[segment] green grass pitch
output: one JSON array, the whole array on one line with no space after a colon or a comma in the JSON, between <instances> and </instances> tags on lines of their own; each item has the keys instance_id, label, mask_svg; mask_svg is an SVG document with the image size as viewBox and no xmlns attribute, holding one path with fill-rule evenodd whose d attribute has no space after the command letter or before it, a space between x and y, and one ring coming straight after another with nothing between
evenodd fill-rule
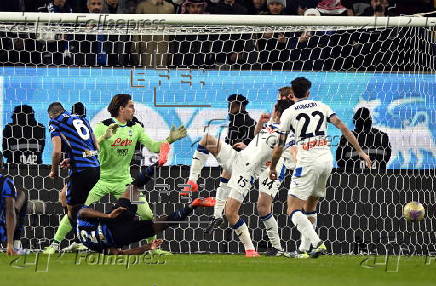
<instances>
[{"instance_id":1,"label":"green grass pitch","mask_svg":"<svg viewBox=\"0 0 436 286\"><path fill-rule=\"evenodd\" d=\"M271 285L275 286L286 285L314 285L318 286L337 285L365 286L390 285L436 285L436 260L424 256L398 257L391 256L386 264L384 257L364 256L323 256L317 259L310 259L300 260L282 257L270 257L246 258L241 255L178 255L156 258L146 256L130 257L130 263L127 267L127 257L121 256L109 258L92 254L83 254L80 258L74 254L55 255L50 257L44 255L13 258L0 253L0 285L41 286L62 286L77 285L84 286L88 285L97 286L119 285L134 286L189 286L193 285L206 286L238 286Z\"/></svg>"}]
</instances>

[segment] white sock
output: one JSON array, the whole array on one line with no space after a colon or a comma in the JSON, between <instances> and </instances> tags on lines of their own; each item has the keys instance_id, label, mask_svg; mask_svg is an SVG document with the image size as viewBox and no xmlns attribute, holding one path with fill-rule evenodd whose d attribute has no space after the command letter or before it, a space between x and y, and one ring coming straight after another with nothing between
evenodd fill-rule
<instances>
[{"instance_id":1,"label":"white sock","mask_svg":"<svg viewBox=\"0 0 436 286\"><path fill-rule=\"evenodd\" d=\"M301 240L300 244L299 249L301 252L305 252L309 251L311 243L309 239L307 238L302 234L301 235ZM312 220L310 220L312 223L314 229L316 232L317 224L317 215L316 210L315 212L307 213L306 212L306 217L308 218L312 218Z\"/></svg>"},{"instance_id":2,"label":"white sock","mask_svg":"<svg viewBox=\"0 0 436 286\"><path fill-rule=\"evenodd\" d=\"M232 227L237 235L238 235L240 241L243 243L245 251L249 250L253 250L255 249L251 239L251 237L247 226L242 218L240 218L238 222L234 225Z\"/></svg>"},{"instance_id":3,"label":"white sock","mask_svg":"<svg viewBox=\"0 0 436 286\"><path fill-rule=\"evenodd\" d=\"M297 210L291 214L291 220L296 227L297 227L297 229L303 236L309 240L312 245L312 246L317 247L317 246L320 241L320 240L317 234L314 229L312 224L307 217L303 214L301 210Z\"/></svg>"},{"instance_id":4,"label":"white sock","mask_svg":"<svg viewBox=\"0 0 436 286\"><path fill-rule=\"evenodd\" d=\"M281 247L280 239L278 231L278 224L272 213L269 214L260 218L264 224L267 232L267 235L273 247L279 250L283 250L282 245Z\"/></svg>"},{"instance_id":5,"label":"white sock","mask_svg":"<svg viewBox=\"0 0 436 286\"><path fill-rule=\"evenodd\" d=\"M216 191L216 203L214 207L214 218L222 218L223 216L223 212L225 205L227 199L231 190L231 189L227 184L229 180L224 178L220 177L220 184Z\"/></svg>"},{"instance_id":6,"label":"white sock","mask_svg":"<svg viewBox=\"0 0 436 286\"><path fill-rule=\"evenodd\" d=\"M206 161L209 153L204 146L200 145L198 145L196 150L193 155L192 160L190 171L189 180L191 180L197 182L198 179L201 173L202 168L203 168Z\"/></svg>"}]
</instances>

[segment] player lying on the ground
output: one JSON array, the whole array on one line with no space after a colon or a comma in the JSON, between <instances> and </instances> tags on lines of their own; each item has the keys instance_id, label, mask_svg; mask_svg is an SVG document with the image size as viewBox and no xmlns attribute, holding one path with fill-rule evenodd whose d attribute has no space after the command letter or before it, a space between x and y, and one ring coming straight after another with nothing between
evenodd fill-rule
<instances>
[{"instance_id":1,"label":"player lying on the ground","mask_svg":"<svg viewBox=\"0 0 436 286\"><path fill-rule=\"evenodd\" d=\"M24 192L15 189L14 182L11 178L2 174L3 170L3 157L0 151L0 243L6 243L6 251L7 255L25 254L27 252L22 248L20 239L24 224L25 217L27 210L27 199Z\"/></svg>"},{"instance_id":2,"label":"player lying on the ground","mask_svg":"<svg viewBox=\"0 0 436 286\"><path fill-rule=\"evenodd\" d=\"M149 179L149 173L144 172L127 187L125 192L116 202L111 213L107 214L100 212L86 206L79 210L77 218L77 235L83 244L93 251L104 252L110 254L124 254L128 255L141 254L146 251L158 248L162 241L160 240L155 240L141 247L125 250L121 250L122 247L154 236L159 233L163 232L166 228L173 226L183 221L199 206L206 207L213 207L215 204L215 199L211 197L205 198L197 198L191 203L184 208L177 210L171 214L160 217L155 220L139 220L136 215L137 209L137 204L133 204L131 200L137 201L139 196L138 187L146 183Z\"/></svg>"},{"instance_id":3,"label":"player lying on the ground","mask_svg":"<svg viewBox=\"0 0 436 286\"><path fill-rule=\"evenodd\" d=\"M297 160L288 195L287 206L287 214L300 233L302 243L296 256L298 258L308 258L309 247L313 247L310 256L315 258L327 251L326 247L315 231L316 221L316 210L319 198L325 196L327 180L331 173L333 160L327 135L327 122L332 123L336 128L340 129L342 133L369 167L371 166L370 158L364 153L352 132L343 124L330 107L321 102L308 99L310 92L311 82L301 76L292 81L292 89L296 101L294 105L285 111L281 118L279 144L274 147L270 169L270 179L276 180L277 176L276 166L282 154L288 133L295 137L297 149Z\"/></svg>"},{"instance_id":4,"label":"player lying on the ground","mask_svg":"<svg viewBox=\"0 0 436 286\"><path fill-rule=\"evenodd\" d=\"M251 186L251 175L253 178L260 173L260 170L270 158L272 147L268 146L269 143L273 143L275 135L265 130L256 135L256 136L245 149L239 152L235 151L231 146L222 141L217 140L214 136L207 134L201 139L194 154L190 171L191 175L197 178L200 174L206 160L210 152L214 156L222 168L233 174L229 182L230 187L232 181L237 182L241 179L240 183L245 185L249 190ZM254 249L248 230L245 224L236 230L238 235L244 233L244 238L239 237L243 242L248 256L257 254ZM293 103L288 100L282 100L277 102L273 116L275 120L279 120L282 111ZM247 172L251 174L248 180L239 176L241 172L246 168L250 169ZM240 219L236 217L236 221L228 221L233 225ZM280 243L278 239L278 244L274 245L279 248ZM265 227L269 228L268 222ZM278 229L276 236L278 237ZM246 162L249 166L247 168ZM275 219L271 216L270 218Z\"/></svg>"}]
</instances>

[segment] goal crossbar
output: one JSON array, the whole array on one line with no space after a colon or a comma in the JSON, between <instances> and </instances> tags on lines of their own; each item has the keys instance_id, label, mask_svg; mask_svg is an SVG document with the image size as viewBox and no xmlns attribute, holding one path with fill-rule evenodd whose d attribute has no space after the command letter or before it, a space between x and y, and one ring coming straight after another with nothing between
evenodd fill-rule
<instances>
[{"instance_id":1,"label":"goal crossbar","mask_svg":"<svg viewBox=\"0 0 436 286\"><path fill-rule=\"evenodd\" d=\"M31 13L9 12L0 12L0 22L7 23L37 23L81 24L88 23L100 25L111 24L127 24L148 23L156 25L205 25L270 26L356 26L368 28L375 27L432 27L436 26L436 18L410 16L388 17L320 16L282 16L260 15L211 15L207 14L201 15L173 14L97 14L75 13Z\"/></svg>"}]
</instances>

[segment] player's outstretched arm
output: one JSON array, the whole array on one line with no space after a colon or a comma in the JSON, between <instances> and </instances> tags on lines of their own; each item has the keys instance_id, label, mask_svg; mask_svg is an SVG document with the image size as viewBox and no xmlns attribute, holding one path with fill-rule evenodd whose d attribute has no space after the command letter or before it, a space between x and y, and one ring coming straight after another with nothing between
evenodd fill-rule
<instances>
[{"instance_id":1,"label":"player's outstretched arm","mask_svg":"<svg viewBox=\"0 0 436 286\"><path fill-rule=\"evenodd\" d=\"M366 153L364 153L361 147L358 142L357 138L354 135L345 125L336 115L332 115L329 120L336 128L340 129L343 135L347 140L355 149L361 158L365 161L368 168L371 168L372 163L369 157Z\"/></svg>"},{"instance_id":2,"label":"player's outstretched arm","mask_svg":"<svg viewBox=\"0 0 436 286\"><path fill-rule=\"evenodd\" d=\"M187 136L187 132L186 128L182 125L177 128L174 126L171 127L169 136L167 137L166 141L171 144L176 141L181 139Z\"/></svg>"},{"instance_id":3,"label":"player's outstretched arm","mask_svg":"<svg viewBox=\"0 0 436 286\"><path fill-rule=\"evenodd\" d=\"M170 133L166 140L160 141L156 141L150 138L145 132L144 128L142 127L138 124L135 125L136 130L139 134L139 136L138 141L143 145L151 152L157 153L161 151L161 148L162 144L167 143L171 144L176 141L181 139L187 136L187 132L184 126L183 125L177 128L177 129L173 126L170 131Z\"/></svg>"},{"instance_id":4,"label":"player's outstretched arm","mask_svg":"<svg viewBox=\"0 0 436 286\"><path fill-rule=\"evenodd\" d=\"M49 177L54 179L54 178L58 177L58 167L60 163L62 154L61 153L61 140L60 136L55 136L53 137L52 138L53 147L52 156L52 162L51 171L49 175Z\"/></svg>"},{"instance_id":5,"label":"player's outstretched arm","mask_svg":"<svg viewBox=\"0 0 436 286\"><path fill-rule=\"evenodd\" d=\"M271 116L271 114L267 113L262 113L257 123L255 128L254 135L258 134L261 130L263 126L263 124L268 122L270 120Z\"/></svg>"},{"instance_id":6,"label":"player's outstretched arm","mask_svg":"<svg viewBox=\"0 0 436 286\"><path fill-rule=\"evenodd\" d=\"M7 197L3 199L5 199L6 211L6 221L7 243L7 255L14 255L17 253L14 251L13 244L13 240L15 227L16 223L15 206L15 201L14 197Z\"/></svg>"},{"instance_id":7,"label":"player's outstretched arm","mask_svg":"<svg viewBox=\"0 0 436 286\"><path fill-rule=\"evenodd\" d=\"M78 217L81 218L96 219L94 218L107 219L113 219L117 217L123 212L127 209L126 208L120 207L118 208L113 210L110 214L106 214L95 210L90 208L82 208L78 213Z\"/></svg>"},{"instance_id":8,"label":"player's outstretched arm","mask_svg":"<svg viewBox=\"0 0 436 286\"><path fill-rule=\"evenodd\" d=\"M155 240L154 240L150 243L144 245L140 247L124 250L120 249L112 248L109 249L109 253L113 255L136 255L145 253L147 251L157 249L163 242L163 240L159 239Z\"/></svg>"}]
</instances>

